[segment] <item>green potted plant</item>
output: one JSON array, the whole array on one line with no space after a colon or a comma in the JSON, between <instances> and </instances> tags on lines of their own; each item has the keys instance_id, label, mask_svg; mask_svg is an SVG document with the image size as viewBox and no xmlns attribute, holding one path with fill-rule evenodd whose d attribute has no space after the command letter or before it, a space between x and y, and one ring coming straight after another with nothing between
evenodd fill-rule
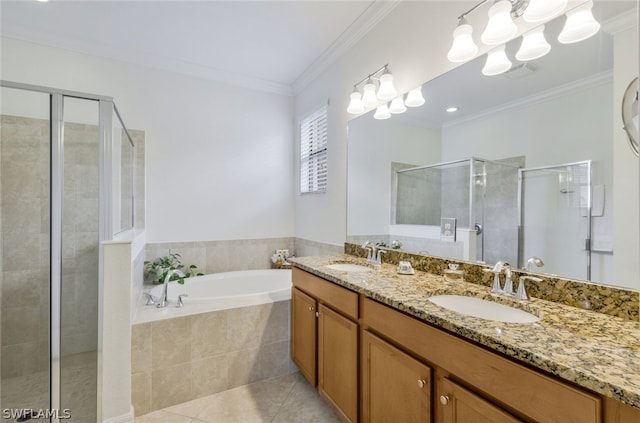
<instances>
[{"instance_id":1,"label":"green potted plant","mask_svg":"<svg viewBox=\"0 0 640 423\"><path fill-rule=\"evenodd\" d=\"M155 284L163 284L170 270L180 270L185 276L180 276L174 273L170 278L169 281L176 281L181 284L184 284L184 279L194 276L201 276L203 273L196 272L197 266L193 264L187 266L183 264L181 255L177 253L172 253L170 249L168 255L161 257L159 257L152 261L144 261L144 278Z\"/></svg>"}]
</instances>

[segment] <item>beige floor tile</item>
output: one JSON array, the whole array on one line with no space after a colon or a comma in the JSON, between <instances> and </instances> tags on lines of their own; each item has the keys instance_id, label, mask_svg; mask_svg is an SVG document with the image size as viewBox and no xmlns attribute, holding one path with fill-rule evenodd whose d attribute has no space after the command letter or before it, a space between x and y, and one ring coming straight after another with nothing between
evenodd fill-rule
<instances>
[{"instance_id":1,"label":"beige floor tile","mask_svg":"<svg viewBox=\"0 0 640 423\"><path fill-rule=\"evenodd\" d=\"M210 397L212 401L196 418L213 423L251 423L270 422L276 414L290 391L289 386L263 382L259 382L236 388Z\"/></svg>"},{"instance_id":2,"label":"beige floor tile","mask_svg":"<svg viewBox=\"0 0 640 423\"><path fill-rule=\"evenodd\" d=\"M294 422L317 423L340 423L340 419L335 414L329 405L325 403L314 388L301 376L300 379L293 388L280 409L271 421L273 423L289 423Z\"/></svg>"},{"instance_id":3,"label":"beige floor tile","mask_svg":"<svg viewBox=\"0 0 640 423\"><path fill-rule=\"evenodd\" d=\"M266 422L279 423L298 423L302 422L321 423L339 423L339 419L313 388L309 384L299 372L266 380L236 388L177 405L136 418L135 423L258 423Z\"/></svg>"},{"instance_id":4,"label":"beige floor tile","mask_svg":"<svg viewBox=\"0 0 640 423\"><path fill-rule=\"evenodd\" d=\"M198 421L189 417L171 413L163 410L160 410L135 418L134 422L137 423L193 423Z\"/></svg>"}]
</instances>

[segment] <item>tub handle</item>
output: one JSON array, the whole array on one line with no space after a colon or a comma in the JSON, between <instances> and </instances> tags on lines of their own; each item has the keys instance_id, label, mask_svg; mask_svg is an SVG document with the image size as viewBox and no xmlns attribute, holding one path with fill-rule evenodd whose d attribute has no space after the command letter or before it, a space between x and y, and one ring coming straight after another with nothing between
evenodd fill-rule
<instances>
[{"instance_id":1,"label":"tub handle","mask_svg":"<svg viewBox=\"0 0 640 423\"><path fill-rule=\"evenodd\" d=\"M156 303L157 299L156 299L149 293L144 293L144 294L147 298L146 306L147 305L153 305Z\"/></svg>"},{"instance_id":2,"label":"tub handle","mask_svg":"<svg viewBox=\"0 0 640 423\"><path fill-rule=\"evenodd\" d=\"M184 297L188 297L188 294L180 294L179 296L178 294L178 299L176 305L177 308L183 307L184 305L182 298Z\"/></svg>"}]
</instances>

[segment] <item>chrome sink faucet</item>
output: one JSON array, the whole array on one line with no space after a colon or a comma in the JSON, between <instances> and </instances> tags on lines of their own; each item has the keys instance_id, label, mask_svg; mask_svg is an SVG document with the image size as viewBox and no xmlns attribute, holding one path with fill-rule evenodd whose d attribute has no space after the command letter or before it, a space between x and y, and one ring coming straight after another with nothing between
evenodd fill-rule
<instances>
[{"instance_id":1,"label":"chrome sink faucet","mask_svg":"<svg viewBox=\"0 0 640 423\"><path fill-rule=\"evenodd\" d=\"M176 274L180 277L184 277L185 275L181 270L177 269L172 269L174 270L169 270L165 278L162 295L161 295L156 306L159 308L166 307L168 303L167 296L168 286L170 282L170 277Z\"/></svg>"},{"instance_id":2,"label":"chrome sink faucet","mask_svg":"<svg viewBox=\"0 0 640 423\"><path fill-rule=\"evenodd\" d=\"M366 261L368 262L366 263L372 263L374 259L375 249L376 247L371 242L367 241L363 243L361 247L366 250L368 251L367 257Z\"/></svg>"},{"instance_id":3,"label":"chrome sink faucet","mask_svg":"<svg viewBox=\"0 0 640 423\"><path fill-rule=\"evenodd\" d=\"M499 276L503 269L508 266L509 270L509 280L511 275L510 268L510 264L506 262L502 261L498 261L491 270L486 269L486 271L494 273L494 278L493 285L491 289L491 293L504 293L504 289L501 287L500 280ZM506 289L506 282L505 287Z\"/></svg>"}]
</instances>

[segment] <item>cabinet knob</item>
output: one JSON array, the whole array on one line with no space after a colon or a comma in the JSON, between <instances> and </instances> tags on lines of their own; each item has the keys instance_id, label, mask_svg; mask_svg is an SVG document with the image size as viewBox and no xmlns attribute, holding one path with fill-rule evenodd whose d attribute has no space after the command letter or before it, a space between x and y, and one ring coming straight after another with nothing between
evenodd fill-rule
<instances>
[{"instance_id":1,"label":"cabinet knob","mask_svg":"<svg viewBox=\"0 0 640 423\"><path fill-rule=\"evenodd\" d=\"M449 397L445 395L441 395L439 398L440 403L443 405L448 405L449 401Z\"/></svg>"},{"instance_id":2,"label":"cabinet knob","mask_svg":"<svg viewBox=\"0 0 640 423\"><path fill-rule=\"evenodd\" d=\"M314 307L313 306L309 306L308 310L311 311L315 310L314 309Z\"/></svg>"},{"instance_id":3,"label":"cabinet knob","mask_svg":"<svg viewBox=\"0 0 640 423\"><path fill-rule=\"evenodd\" d=\"M427 384L425 380L418 380L417 382L418 386L420 389L424 388Z\"/></svg>"}]
</instances>

